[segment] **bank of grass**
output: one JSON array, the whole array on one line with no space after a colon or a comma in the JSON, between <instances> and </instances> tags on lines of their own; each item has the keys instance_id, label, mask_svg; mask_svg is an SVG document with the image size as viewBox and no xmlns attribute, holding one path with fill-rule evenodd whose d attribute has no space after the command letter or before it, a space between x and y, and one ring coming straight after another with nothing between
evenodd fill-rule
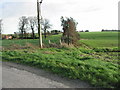
<instances>
[{"instance_id":1,"label":"bank of grass","mask_svg":"<svg viewBox=\"0 0 120 90\"><path fill-rule=\"evenodd\" d=\"M93 50L89 50L82 48L58 48L60 49L54 48L43 48L45 49L34 50L28 49L9 51L10 50L4 51L2 52L3 56L2 54L3 61L10 61L18 63L20 63L45 69L62 76L68 77L70 78L83 80L87 82L88 82L94 86L99 87L109 87L111 88L118 87L119 82L120 78L120 73L118 73L118 68L120 68L120 66L118 66L118 64L102 60L100 58L96 58L90 55L91 53L95 53L95 51Z\"/></svg>"}]
</instances>

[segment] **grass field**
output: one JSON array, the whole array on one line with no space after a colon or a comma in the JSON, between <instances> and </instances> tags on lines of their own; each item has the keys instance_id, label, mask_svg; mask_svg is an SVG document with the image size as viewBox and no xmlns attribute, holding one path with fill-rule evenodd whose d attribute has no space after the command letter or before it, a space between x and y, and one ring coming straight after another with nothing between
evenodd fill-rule
<instances>
[{"instance_id":1,"label":"grass field","mask_svg":"<svg viewBox=\"0 0 120 90\"><path fill-rule=\"evenodd\" d=\"M90 47L118 47L118 32L89 32L87 33L81 33L81 39L85 39L86 40L82 40L80 41Z\"/></svg>"},{"instance_id":2,"label":"grass field","mask_svg":"<svg viewBox=\"0 0 120 90\"><path fill-rule=\"evenodd\" d=\"M81 32L80 34L81 40L79 42L84 44L90 47L118 47L118 32ZM3 40L2 42L2 46L9 47L11 45L15 44L22 45L22 46L26 44L26 43L30 43L34 45L38 45L39 43L38 39L33 40L31 39L27 39L23 40ZM59 44L59 42L61 35L55 35L51 36L47 36L49 37L45 40L43 37L43 44L48 45L48 40L51 40L51 43L55 43Z\"/></svg>"},{"instance_id":3,"label":"grass field","mask_svg":"<svg viewBox=\"0 0 120 90\"><path fill-rule=\"evenodd\" d=\"M15 39L13 40L3 40L2 42L2 46L5 47L9 47L15 44L18 45L25 46L27 43L32 44L36 46L40 45L39 44L39 40L37 39L32 40L34 39L22 39L24 40L20 39ZM51 43L55 43L58 44L60 39L61 35L55 35L53 36L48 36L48 38L47 39L43 38L43 44L47 46L49 42L50 39L51 41Z\"/></svg>"},{"instance_id":4,"label":"grass field","mask_svg":"<svg viewBox=\"0 0 120 90\"><path fill-rule=\"evenodd\" d=\"M27 44L28 43L33 45L34 46L38 46L38 40L12 40L3 40L3 42L2 44L4 49L2 52L2 57L4 61L11 61L28 65L33 66L47 70L60 75L63 76L75 79L80 79L85 81L88 82L94 86L99 87L109 87L111 88L118 87L118 86L120 82L120 73L118 73L119 68L120 68L118 59L118 55L120 51L118 48L118 33L116 32L82 32L81 34L80 32L81 38L81 40L79 41L81 44L81 46L76 48L72 47L70 48L66 47L54 48L49 48L37 49L32 47L28 48L23 48L13 49L13 48L21 46L26 46ZM61 35L52 35L54 36L50 36L45 40L44 38L43 42L45 45L49 45L47 40L51 40L52 43L56 43L59 44L59 42ZM18 46L16 45L17 43L18 45Z\"/></svg>"}]
</instances>

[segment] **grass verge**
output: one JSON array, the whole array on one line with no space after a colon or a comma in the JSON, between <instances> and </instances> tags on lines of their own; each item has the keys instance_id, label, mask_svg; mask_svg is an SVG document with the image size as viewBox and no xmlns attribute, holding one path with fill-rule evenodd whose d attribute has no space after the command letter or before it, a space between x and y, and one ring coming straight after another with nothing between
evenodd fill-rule
<instances>
[{"instance_id":1,"label":"grass verge","mask_svg":"<svg viewBox=\"0 0 120 90\"><path fill-rule=\"evenodd\" d=\"M120 67L118 64L101 60L101 58L96 58L90 55L91 53L95 53L95 51L93 50L89 50L82 48L63 48L59 49L55 48L43 48L45 49L33 50L25 49L21 50L17 50L9 51L11 50L3 51L2 54L2 59L8 61L17 62L15 63L20 63L45 69L62 76L68 77L70 78L83 80L90 83L91 84L96 87L114 88L117 87L120 82L120 73L118 73L118 71Z\"/></svg>"}]
</instances>

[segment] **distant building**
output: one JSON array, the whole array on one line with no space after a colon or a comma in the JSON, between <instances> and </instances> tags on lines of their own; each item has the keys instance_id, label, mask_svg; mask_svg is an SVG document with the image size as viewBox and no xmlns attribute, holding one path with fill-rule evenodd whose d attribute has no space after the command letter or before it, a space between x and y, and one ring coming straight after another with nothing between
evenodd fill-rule
<instances>
[{"instance_id":1,"label":"distant building","mask_svg":"<svg viewBox=\"0 0 120 90\"><path fill-rule=\"evenodd\" d=\"M1 39L8 39L6 40L11 39L14 38L10 35L5 35L1 37L3 38Z\"/></svg>"}]
</instances>

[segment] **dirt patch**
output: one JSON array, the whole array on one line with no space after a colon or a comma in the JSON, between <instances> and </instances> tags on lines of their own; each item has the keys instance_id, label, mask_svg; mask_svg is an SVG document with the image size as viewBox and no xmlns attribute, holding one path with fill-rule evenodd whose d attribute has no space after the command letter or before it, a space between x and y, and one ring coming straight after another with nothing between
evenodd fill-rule
<instances>
[{"instance_id":1,"label":"dirt patch","mask_svg":"<svg viewBox=\"0 0 120 90\"><path fill-rule=\"evenodd\" d=\"M79 39L82 40L90 40L88 39Z\"/></svg>"},{"instance_id":2,"label":"dirt patch","mask_svg":"<svg viewBox=\"0 0 120 90\"><path fill-rule=\"evenodd\" d=\"M23 45L14 44L8 47L2 47L3 52L5 50L16 50L20 49L18 50L23 49L38 49L40 47L30 44L31 43L26 43L26 45L21 46Z\"/></svg>"},{"instance_id":3,"label":"dirt patch","mask_svg":"<svg viewBox=\"0 0 120 90\"><path fill-rule=\"evenodd\" d=\"M55 54L55 52L45 51L42 53L47 54Z\"/></svg>"}]
</instances>

